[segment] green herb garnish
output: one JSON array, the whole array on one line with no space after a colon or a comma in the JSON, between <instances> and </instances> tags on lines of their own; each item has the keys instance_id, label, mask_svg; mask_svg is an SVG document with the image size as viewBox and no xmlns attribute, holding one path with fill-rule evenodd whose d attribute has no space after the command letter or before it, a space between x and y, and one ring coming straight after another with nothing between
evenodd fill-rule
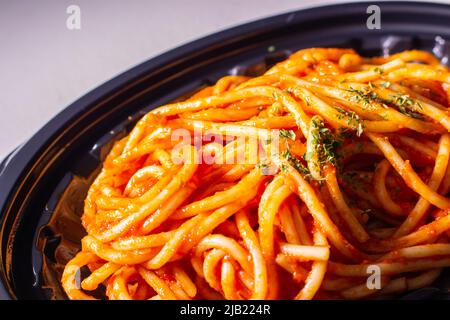
<instances>
[{"instance_id":1,"label":"green herb garnish","mask_svg":"<svg viewBox=\"0 0 450 320\"><path fill-rule=\"evenodd\" d=\"M296 139L296 135L294 131L292 130L281 129L279 132L279 136L282 138L294 140Z\"/></svg>"},{"instance_id":2,"label":"green herb garnish","mask_svg":"<svg viewBox=\"0 0 450 320\"><path fill-rule=\"evenodd\" d=\"M297 158L291 154L290 150L287 149L281 153L281 156L287 160L296 170L305 175L306 175L310 173L308 168L304 166L300 159Z\"/></svg>"},{"instance_id":3,"label":"green herb garnish","mask_svg":"<svg viewBox=\"0 0 450 320\"><path fill-rule=\"evenodd\" d=\"M374 102L379 103L385 103L385 101L379 97L378 96L375 92L371 91L369 87L367 87L364 91L362 90L358 90L351 87L349 88L351 89L344 89L347 91L351 93L352 93L351 100L355 101L356 102L362 103L365 107L370 106L370 104Z\"/></svg>"},{"instance_id":4,"label":"green herb garnish","mask_svg":"<svg viewBox=\"0 0 450 320\"><path fill-rule=\"evenodd\" d=\"M374 72L381 74L380 75L384 73L384 70L382 68L376 67L375 69L374 67Z\"/></svg>"},{"instance_id":5,"label":"green herb garnish","mask_svg":"<svg viewBox=\"0 0 450 320\"><path fill-rule=\"evenodd\" d=\"M414 112L418 109L423 109L422 105L419 103L414 101L409 95L405 94L396 94L392 96L392 103L396 106L397 106L400 112L412 118L419 119L424 119L422 115L420 113L416 112Z\"/></svg>"},{"instance_id":6,"label":"green herb garnish","mask_svg":"<svg viewBox=\"0 0 450 320\"><path fill-rule=\"evenodd\" d=\"M341 138L333 134L329 128L325 127L323 121L318 121L314 120L311 122L314 129L312 138L313 138L312 142L316 153L317 151L319 166L321 167L327 163L330 163L338 167L339 156L337 152L337 148L341 146L343 142Z\"/></svg>"},{"instance_id":7,"label":"green herb garnish","mask_svg":"<svg viewBox=\"0 0 450 320\"><path fill-rule=\"evenodd\" d=\"M335 109L339 112L338 119L342 119L345 117L347 118L347 122L349 126L350 126L355 130L358 137L362 135L363 131L363 125L359 116L355 112L351 111L338 107Z\"/></svg>"}]
</instances>

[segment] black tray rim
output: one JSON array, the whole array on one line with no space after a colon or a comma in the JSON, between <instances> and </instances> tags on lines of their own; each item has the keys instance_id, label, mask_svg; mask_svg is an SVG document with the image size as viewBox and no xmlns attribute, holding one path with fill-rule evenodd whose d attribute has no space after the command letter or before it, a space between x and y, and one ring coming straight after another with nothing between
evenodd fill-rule
<instances>
[{"instance_id":1,"label":"black tray rim","mask_svg":"<svg viewBox=\"0 0 450 320\"><path fill-rule=\"evenodd\" d=\"M119 88L125 85L131 86L146 74L164 68L168 65L182 61L186 56L190 56L205 49L220 45L225 42L236 41L241 37L247 37L262 30L275 29L287 23L294 24L303 19L312 20L317 19L324 15L356 12L372 4L382 6L384 10L424 10L434 12L442 16L447 15L450 19L450 5L437 2L403 1L378 1L372 2L363 1L359 2L349 2L327 5L311 6L307 8L280 14L238 25L206 36L179 46L141 63L105 82L82 96L58 113L35 133L32 137L18 147L6 157L0 165L0 228L0 241L3 237L5 230L3 230L5 216L4 211L11 204L11 200L18 181L30 168L39 156L48 151L50 146L46 146L51 138L65 126L69 126L72 119L78 117L91 106L101 99L112 94ZM0 245L0 300L18 299L9 285L3 267L3 249Z\"/></svg>"}]
</instances>

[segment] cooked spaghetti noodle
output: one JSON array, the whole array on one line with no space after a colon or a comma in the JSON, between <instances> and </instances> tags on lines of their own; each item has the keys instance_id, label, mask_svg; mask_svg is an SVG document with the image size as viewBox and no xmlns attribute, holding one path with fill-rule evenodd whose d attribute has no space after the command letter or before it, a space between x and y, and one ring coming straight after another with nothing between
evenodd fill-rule
<instances>
[{"instance_id":1,"label":"cooked spaghetti noodle","mask_svg":"<svg viewBox=\"0 0 450 320\"><path fill-rule=\"evenodd\" d=\"M69 299L94 299L93 291L103 287L106 298L113 299L353 299L394 296L400 293L430 285L450 263L450 165L450 115L448 111L450 95L450 72L431 54L419 51L407 51L385 57L363 58L352 50L314 48L299 51L258 77L226 76L210 87L204 88L185 101L158 107L142 118L128 136L115 143L87 196L82 223L88 234L82 239L82 249L66 266L61 280Z\"/></svg>"}]
</instances>

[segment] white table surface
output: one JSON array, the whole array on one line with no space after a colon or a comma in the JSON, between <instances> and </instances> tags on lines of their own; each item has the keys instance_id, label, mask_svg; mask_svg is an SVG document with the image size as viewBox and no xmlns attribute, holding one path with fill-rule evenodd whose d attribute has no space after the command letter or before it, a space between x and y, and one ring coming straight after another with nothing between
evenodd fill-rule
<instances>
[{"instance_id":1,"label":"white table surface","mask_svg":"<svg viewBox=\"0 0 450 320\"><path fill-rule=\"evenodd\" d=\"M301 8L345 1L315 0L191 0L131 0L127 1L113 0L0 0L0 159L7 155L12 149L25 141L57 113L72 102L95 87L137 64L167 50L214 32L249 21ZM71 31L66 28L66 8L73 3L81 8L81 30Z\"/></svg>"}]
</instances>

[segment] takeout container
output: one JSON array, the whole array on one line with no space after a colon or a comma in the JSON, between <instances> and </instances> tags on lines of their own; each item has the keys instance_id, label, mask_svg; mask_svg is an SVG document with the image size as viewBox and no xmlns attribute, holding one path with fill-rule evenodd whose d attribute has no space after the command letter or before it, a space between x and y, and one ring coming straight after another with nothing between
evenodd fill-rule
<instances>
[{"instance_id":1,"label":"takeout container","mask_svg":"<svg viewBox=\"0 0 450 320\"><path fill-rule=\"evenodd\" d=\"M302 10L260 20L217 33L185 45L145 62L96 88L63 110L23 145L18 148L0 164L0 299L33 299L66 298L59 282L64 262L79 249L79 241L84 232L80 224L84 197L90 182L101 166L101 162L114 140L126 134L143 114L155 107L176 99L212 83L222 76L229 74L260 74L269 66L287 57L290 53L302 48L323 46L352 48L367 56L386 54L414 48L433 52L446 63L450 55L449 44L444 39L450 39L450 6L439 4L407 2L341 4ZM440 278L435 287L423 289L405 296L409 298L449 298L448 294L439 288L448 288L448 273ZM381 10L381 29L369 30L366 25L368 5L377 4Z\"/></svg>"}]
</instances>

